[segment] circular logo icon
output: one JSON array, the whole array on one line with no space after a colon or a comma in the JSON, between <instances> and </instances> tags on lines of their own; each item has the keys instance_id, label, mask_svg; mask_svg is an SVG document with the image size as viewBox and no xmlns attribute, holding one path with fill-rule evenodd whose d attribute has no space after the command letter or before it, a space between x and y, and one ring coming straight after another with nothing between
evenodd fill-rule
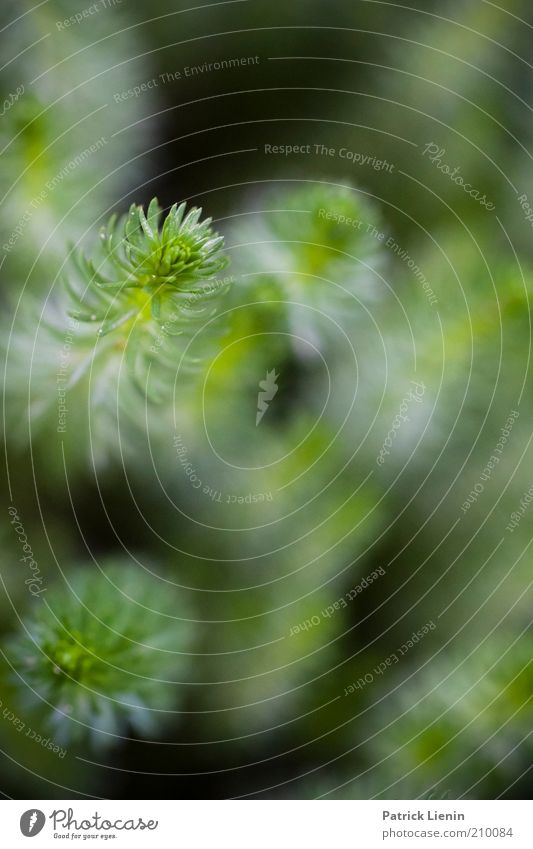
<instances>
[{"instance_id":1,"label":"circular logo icon","mask_svg":"<svg viewBox=\"0 0 533 849\"><path fill-rule=\"evenodd\" d=\"M45 813L37 809L31 809L22 814L20 821L20 828L23 835L27 837L33 837L40 833L44 826L46 821Z\"/></svg>"}]
</instances>

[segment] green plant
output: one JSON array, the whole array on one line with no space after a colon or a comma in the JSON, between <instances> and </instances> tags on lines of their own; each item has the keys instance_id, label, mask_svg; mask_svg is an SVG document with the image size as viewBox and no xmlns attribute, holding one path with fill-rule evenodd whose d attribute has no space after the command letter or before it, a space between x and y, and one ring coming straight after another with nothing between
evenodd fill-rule
<instances>
[{"instance_id":1,"label":"green plant","mask_svg":"<svg viewBox=\"0 0 533 849\"><path fill-rule=\"evenodd\" d=\"M380 219L373 205L355 187L325 182L298 185L270 198L272 209L263 218L260 225L252 222L245 231L246 245L239 257L249 297L276 303L279 324L284 323L288 331L296 336L302 336L317 345L321 351L340 343L337 322L348 319L352 326L361 316L361 303L372 302L386 294L379 272L385 255L382 243L372 234L379 233Z\"/></svg>"},{"instance_id":2,"label":"green plant","mask_svg":"<svg viewBox=\"0 0 533 849\"><path fill-rule=\"evenodd\" d=\"M83 313L85 293L76 314L81 320L89 322L100 320L99 335L105 335L131 320L149 313L154 320L161 322L170 310L205 313L205 302L213 298L213 292L206 283L227 266L228 259L222 252L224 238L211 230L211 218L200 220L202 210L194 207L185 215L186 204L174 205L161 225L162 211L156 198L149 205L147 216L141 206L132 205L128 215L118 220L115 214L101 232L103 263L97 267L95 261L79 254L77 266L100 302L100 311L95 315L92 310ZM74 291L74 296L77 300L80 294Z\"/></svg>"},{"instance_id":3,"label":"green plant","mask_svg":"<svg viewBox=\"0 0 533 849\"><path fill-rule=\"evenodd\" d=\"M420 674L413 670L407 683L397 679L392 687L384 678L374 707L364 722L365 731L374 741L370 754L369 772L375 781L381 782L380 793L386 798L401 798L412 793L413 782L420 787L425 780L427 790L437 798L452 787L452 793L469 798L492 798L505 793L510 782L529 765L531 754L529 720L532 676L530 639L526 634L516 637L502 634L480 647L476 646L464 655L450 649L448 658L432 657L430 666ZM402 677L407 675L408 663ZM381 755L376 765L376 754Z\"/></svg>"},{"instance_id":4,"label":"green plant","mask_svg":"<svg viewBox=\"0 0 533 849\"><path fill-rule=\"evenodd\" d=\"M174 205L162 223L163 213L157 200L153 199L146 214L141 206L132 205L127 216L120 218L114 215L101 231L101 250L98 258L87 258L81 251L75 255L75 267L79 273L76 282L67 279L67 286L76 308L69 311L74 318L89 325L99 324L97 335L101 337L114 334L113 346L124 352L129 372L144 392L146 369L156 361L165 369L175 372L180 362L175 339L190 340L201 324L207 327L214 317L220 297L228 288L227 281L214 279L227 265L228 259L223 250L224 238L212 230L210 218L200 220L202 210L194 207L185 215L186 204Z\"/></svg>"},{"instance_id":5,"label":"green plant","mask_svg":"<svg viewBox=\"0 0 533 849\"><path fill-rule=\"evenodd\" d=\"M88 740L101 746L112 745L122 735L132 730L139 735L156 735L165 717L171 715L180 701L181 689L179 685L187 667L187 650L191 637L190 626L182 618L186 613L182 600L175 593L163 592L154 577L125 562L106 566L99 572L94 565L70 574L64 587L55 587L48 603L43 600L18 633L8 642L5 654L13 669L13 679L21 706L37 714L59 744Z\"/></svg>"},{"instance_id":6,"label":"green plant","mask_svg":"<svg viewBox=\"0 0 533 849\"><path fill-rule=\"evenodd\" d=\"M132 206L127 216L113 216L101 232L100 245L89 259L82 251L71 252L72 258L62 287L43 313L41 300L29 294L25 297L24 308L16 318L15 331L5 334L8 406L16 439L27 442L27 432L18 425L28 416L32 431L48 439L57 429L58 398L50 388L55 385L68 412L70 428L65 420L59 422L64 444L69 441L69 431L75 440L74 453L78 455L79 434L87 432L85 442L96 458L112 456L122 450L118 443L130 444L139 430L144 431L144 418L138 416L138 402L165 403L169 412L175 385L179 383L181 408L186 406L184 390L195 382L187 378L202 369L216 350L224 325L216 314L232 279L218 277L229 261L223 249L224 239L213 230L210 218L201 220L201 209L174 205L165 218L155 198L145 213L141 206ZM117 408L126 424L117 438ZM98 411L91 422L87 412Z\"/></svg>"}]
</instances>

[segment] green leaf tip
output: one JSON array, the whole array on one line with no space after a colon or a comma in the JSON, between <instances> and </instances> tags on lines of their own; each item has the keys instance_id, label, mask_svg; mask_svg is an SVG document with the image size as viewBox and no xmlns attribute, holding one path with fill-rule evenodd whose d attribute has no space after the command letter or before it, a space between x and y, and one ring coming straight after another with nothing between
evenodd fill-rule
<instances>
[{"instance_id":1,"label":"green leaf tip","mask_svg":"<svg viewBox=\"0 0 533 849\"><path fill-rule=\"evenodd\" d=\"M127 215L119 218L114 214L100 232L99 259L88 259L82 254L76 257L76 268L82 275L86 288L78 297L86 307L91 294L104 306L105 318L101 319L100 336L115 330L131 318L150 318L163 325L166 312L184 309L187 304L187 295L191 294L191 303L198 305L204 288L208 298L213 288L207 284L228 265L228 259L224 251L224 238L211 228L212 218L201 220L202 209L193 206L186 214L186 203L174 204L165 216L156 198L149 203L147 212L139 205L132 205ZM95 309L81 309L81 321L94 321Z\"/></svg>"}]
</instances>

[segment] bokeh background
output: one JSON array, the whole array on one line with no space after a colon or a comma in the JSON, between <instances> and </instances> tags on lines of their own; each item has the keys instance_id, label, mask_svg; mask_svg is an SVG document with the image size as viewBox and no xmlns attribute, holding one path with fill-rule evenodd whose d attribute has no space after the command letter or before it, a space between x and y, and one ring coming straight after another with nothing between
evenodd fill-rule
<instances>
[{"instance_id":1,"label":"bokeh background","mask_svg":"<svg viewBox=\"0 0 533 849\"><path fill-rule=\"evenodd\" d=\"M18 798L527 798L531 791L531 664L532 414L530 293L532 289L533 10L527 0L457 2L357 0L296 0L289 4L240 0L194 6L162 0L4 2L1 10L0 251L3 412L0 623L0 749L3 795ZM221 308L223 327L214 352L194 370L175 369L164 404L132 392L118 347L88 360L67 315L64 281L78 246L91 252L108 217L156 197L166 209L179 200L202 207L226 240L231 284ZM277 389L259 425L255 425L260 383L274 370ZM58 431L58 372L63 362L69 373L65 427Z\"/></svg>"}]
</instances>

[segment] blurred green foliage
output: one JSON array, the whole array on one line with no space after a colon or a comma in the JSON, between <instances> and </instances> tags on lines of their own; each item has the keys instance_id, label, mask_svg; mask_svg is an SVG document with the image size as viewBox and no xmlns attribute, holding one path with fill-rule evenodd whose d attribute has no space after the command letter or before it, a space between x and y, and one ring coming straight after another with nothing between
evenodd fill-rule
<instances>
[{"instance_id":1,"label":"blurred green foliage","mask_svg":"<svg viewBox=\"0 0 533 849\"><path fill-rule=\"evenodd\" d=\"M531 68L527 59L533 17L529 4L364 2L222 3L185 11L164 0L145 8L129 2L65 28L57 25L84 5L56 1L36 6L11 2L2 7L3 92L25 91L0 118L2 356L5 396L2 544L0 727L4 792L17 798L103 794L118 798L262 796L347 798L517 798L531 793L528 715L532 689L529 489L531 485L531 226L522 200L531 190ZM219 307L224 335L184 319L184 334L208 360L183 382L167 349L160 404L144 392L129 393L124 339L108 334L94 357L97 327L72 324L63 279L79 247L90 253L99 225L158 195L164 212L181 200L204 209L226 240L228 289ZM47 585L44 601L28 592L27 543ZM496 207L491 212L449 178L454 168ZM273 373L278 381L257 424L260 385ZM163 319L155 308L141 317L156 346ZM436 627L402 654L398 650L429 620ZM299 145L309 153L268 154L264 145ZM233 57L255 59L211 72L203 66ZM124 314L121 297L109 295L114 320ZM64 758L36 741L38 737L68 749ZM13 504L24 532L17 531L6 508ZM428 145L442 151L432 162Z\"/></svg>"}]
</instances>

